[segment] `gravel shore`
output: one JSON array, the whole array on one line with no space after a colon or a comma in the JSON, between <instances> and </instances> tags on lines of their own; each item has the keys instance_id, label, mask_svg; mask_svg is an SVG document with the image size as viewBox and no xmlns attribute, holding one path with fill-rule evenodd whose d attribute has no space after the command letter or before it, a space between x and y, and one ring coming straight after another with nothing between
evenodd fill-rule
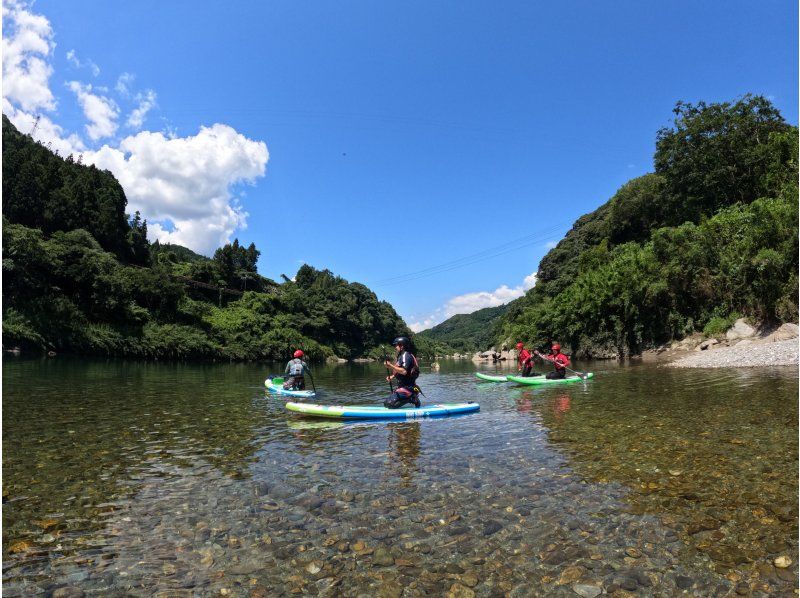
<instances>
[{"instance_id":1,"label":"gravel shore","mask_svg":"<svg viewBox=\"0 0 800 598\"><path fill-rule=\"evenodd\" d=\"M798 338L773 342L756 341L743 341L736 345L729 347L713 348L683 357L667 364L672 367L693 368L751 367L764 367L780 365L798 365Z\"/></svg>"}]
</instances>

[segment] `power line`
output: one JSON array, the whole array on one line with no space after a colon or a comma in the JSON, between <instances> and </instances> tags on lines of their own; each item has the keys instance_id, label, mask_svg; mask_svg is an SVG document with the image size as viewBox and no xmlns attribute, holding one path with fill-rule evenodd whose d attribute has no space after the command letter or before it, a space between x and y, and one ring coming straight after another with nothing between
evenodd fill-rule
<instances>
[{"instance_id":1,"label":"power line","mask_svg":"<svg viewBox=\"0 0 800 598\"><path fill-rule=\"evenodd\" d=\"M375 281L372 286L377 287L391 286L450 271L500 256L543 241L550 239L559 234L563 227L573 221L566 221L497 246L492 247L464 257L420 270Z\"/></svg>"}]
</instances>

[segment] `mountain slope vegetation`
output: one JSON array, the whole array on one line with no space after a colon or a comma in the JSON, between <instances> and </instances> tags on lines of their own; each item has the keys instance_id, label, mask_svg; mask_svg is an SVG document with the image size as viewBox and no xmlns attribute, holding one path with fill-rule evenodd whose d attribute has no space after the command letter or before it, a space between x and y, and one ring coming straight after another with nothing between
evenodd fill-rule
<instances>
[{"instance_id":1,"label":"mountain slope vegetation","mask_svg":"<svg viewBox=\"0 0 800 598\"><path fill-rule=\"evenodd\" d=\"M676 104L673 124L657 132L653 172L627 182L606 204L578 219L562 241L540 261L536 286L510 305L502 317L496 342L523 340L539 345L555 339L567 345L574 354L630 356L700 330L715 335L741 315L761 324L798 321L798 129L786 123L776 108L765 97L748 95L730 103Z\"/></svg>"},{"instance_id":2,"label":"mountain slope vegetation","mask_svg":"<svg viewBox=\"0 0 800 598\"><path fill-rule=\"evenodd\" d=\"M458 314L435 326L418 334L416 338L429 341L434 344L439 354L448 354L481 351L490 347L498 333L497 326L499 319L508 308L508 304L495 307L488 307L469 314Z\"/></svg>"},{"instance_id":3,"label":"mountain slope vegetation","mask_svg":"<svg viewBox=\"0 0 800 598\"><path fill-rule=\"evenodd\" d=\"M246 360L287 358L294 349L301 348L314 360L335 356L350 358L385 352L385 344L398 334L409 334L408 328L389 303L381 301L368 288L304 264L293 281L279 284L258 274L256 266L260 253L253 243L246 247L236 240L218 249L211 259L180 246L147 242L147 222L125 213L127 198L112 173L81 164L70 156L63 158L19 132L3 115L3 346L104 355L176 359L225 359Z\"/></svg>"}]
</instances>

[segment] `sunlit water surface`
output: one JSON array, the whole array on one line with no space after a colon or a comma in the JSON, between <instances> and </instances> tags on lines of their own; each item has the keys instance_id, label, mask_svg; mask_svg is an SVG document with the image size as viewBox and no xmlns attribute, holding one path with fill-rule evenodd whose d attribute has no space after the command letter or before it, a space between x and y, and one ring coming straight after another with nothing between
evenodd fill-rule
<instances>
[{"instance_id":1,"label":"sunlit water surface","mask_svg":"<svg viewBox=\"0 0 800 598\"><path fill-rule=\"evenodd\" d=\"M3 361L3 595L10 596L60 592L64 595L271 596L284 594L415 596L453 593L466 596L594 595L615 592L642 595L793 595L797 586L798 368L730 370L675 370L651 364L583 363L597 375L586 383L540 388L478 382L473 371L511 372L489 365L445 361L438 373L424 367L420 382L429 402L480 402L478 414L424 421L347 423L306 419L286 413L281 399L265 394L262 382L271 369L263 365L199 365L49 359ZM320 403L375 404L389 392L382 369L372 364L318 367L314 376ZM777 557L789 557L790 567L775 567Z\"/></svg>"}]
</instances>

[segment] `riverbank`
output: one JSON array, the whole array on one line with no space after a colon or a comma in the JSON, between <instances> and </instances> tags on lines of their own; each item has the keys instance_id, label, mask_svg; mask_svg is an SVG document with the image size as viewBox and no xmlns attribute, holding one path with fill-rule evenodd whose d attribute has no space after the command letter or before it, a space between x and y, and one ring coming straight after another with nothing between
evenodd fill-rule
<instances>
[{"instance_id":1,"label":"riverbank","mask_svg":"<svg viewBox=\"0 0 800 598\"><path fill-rule=\"evenodd\" d=\"M734 346L711 349L679 358L666 364L672 367L687 368L761 367L778 366L797 366L799 362L798 338L779 341L767 341L761 340L743 341Z\"/></svg>"}]
</instances>

